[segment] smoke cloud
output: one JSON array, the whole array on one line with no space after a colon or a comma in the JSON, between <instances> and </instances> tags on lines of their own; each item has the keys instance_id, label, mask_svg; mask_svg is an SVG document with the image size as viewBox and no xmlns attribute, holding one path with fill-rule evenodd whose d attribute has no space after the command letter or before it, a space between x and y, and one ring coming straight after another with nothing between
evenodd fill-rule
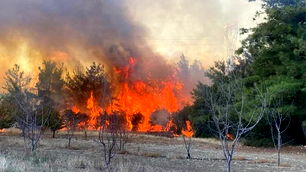
<instances>
[{"instance_id":1,"label":"smoke cloud","mask_svg":"<svg viewBox=\"0 0 306 172\"><path fill-rule=\"evenodd\" d=\"M75 64L79 63L84 64L94 61L102 63L108 67L122 67L126 65L130 57L136 58L138 66L133 73L139 78L144 73L150 73L150 77L157 77L162 78L168 76L170 68L158 54L153 53L143 38L146 34L144 29L130 20L124 5L123 0L93 0L89 1L79 0L58 0L54 1L36 0L4 0L0 2L2 9L0 12L0 25L1 49L6 50L1 52L1 61L19 62L25 68L31 68L41 62L41 58L49 58Z\"/></svg>"},{"instance_id":2,"label":"smoke cloud","mask_svg":"<svg viewBox=\"0 0 306 172\"><path fill-rule=\"evenodd\" d=\"M78 65L88 65L94 61L102 63L108 68L125 66L131 56L137 60L137 65L134 70L131 79L165 79L174 73L173 65L169 64L167 59L159 54L171 56L183 53L190 57L201 59L202 63L211 63L216 57L223 56L224 38L226 34L225 24L237 22L244 19L249 8L243 9L239 6L247 4L246 0L195 0L191 1L181 0L85 0L0 0L0 77L3 78L4 72L14 64L19 64L27 72L35 72L43 59L51 59L65 63L68 68Z\"/></svg>"},{"instance_id":3,"label":"smoke cloud","mask_svg":"<svg viewBox=\"0 0 306 172\"><path fill-rule=\"evenodd\" d=\"M244 27L248 28L257 24L257 21L252 20L257 10L260 10L260 2L250 3L246 0L194 0L190 1L186 0L129 0L130 13L134 19L144 25L149 35L145 38L154 50L175 61L182 53L186 55L189 60L200 60L205 67L212 65L215 60L226 57L230 53L232 53L234 49L239 47L239 40L244 39L239 34L239 28Z\"/></svg>"}]
</instances>

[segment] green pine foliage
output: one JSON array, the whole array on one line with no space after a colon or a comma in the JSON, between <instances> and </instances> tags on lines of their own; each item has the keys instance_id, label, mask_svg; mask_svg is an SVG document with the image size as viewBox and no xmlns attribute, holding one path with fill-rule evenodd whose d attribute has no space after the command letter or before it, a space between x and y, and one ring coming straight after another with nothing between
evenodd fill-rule
<instances>
[{"instance_id":1,"label":"green pine foliage","mask_svg":"<svg viewBox=\"0 0 306 172\"><path fill-rule=\"evenodd\" d=\"M60 65L55 62L51 61L44 61L43 66L39 68L38 83L37 81L36 87L38 91L38 97L41 101L40 102L40 107L37 111L40 113L40 117L47 119L47 123L44 126L49 129L53 132L53 137L55 137L55 132L63 127L63 121L60 115L59 110L63 105L64 93L64 85L65 83L62 77L63 73L63 65Z\"/></svg>"},{"instance_id":2,"label":"green pine foliage","mask_svg":"<svg viewBox=\"0 0 306 172\"><path fill-rule=\"evenodd\" d=\"M306 95L306 12L305 1L293 0L288 1L280 0L267 0L264 7L266 14L265 21L254 28L250 29L244 29L242 33L250 33L248 37L242 42L242 46L237 51L237 56L232 61L229 68L226 62L216 62L214 67L209 70L207 75L214 84L208 85L200 84L193 90L194 103L191 107L192 109L188 118L192 120L194 127L197 132L197 136L201 136L211 132L206 131L202 128L209 128L209 123L212 119L210 114L205 106L205 90L212 89L217 91L216 86L220 78L227 78L230 84L232 74L239 74L245 87L243 91L248 100L246 106L248 108L252 108L254 104L258 103L256 90L260 89L265 94L269 95L269 104L272 108L278 100L283 100L279 109L288 113L290 117L285 123L289 123L289 127L284 134L284 142L293 143L306 143L306 103L305 99ZM258 125L247 137L245 142L247 145L264 146L272 146L270 128L267 117L269 113L269 108L265 116ZM239 105L240 101L238 98L235 103ZM247 112L244 119L249 117ZM210 131L214 131L212 127Z\"/></svg>"},{"instance_id":3,"label":"green pine foliage","mask_svg":"<svg viewBox=\"0 0 306 172\"><path fill-rule=\"evenodd\" d=\"M249 66L250 70L247 76L244 78L250 92L254 89L255 82L260 87L264 87L271 96L270 103L272 104L281 99L283 102L281 108L288 112L291 117L291 123L286 133L287 139L297 143L305 143L305 139L302 131L302 124L306 119L306 104L305 100L306 74L306 10L305 6L285 6L281 8L266 9L267 17L266 21L255 28L251 29L252 34L244 41L242 46L237 52L240 54L250 54L252 62ZM261 137L259 131L257 135L253 133L252 138L260 139ZM269 128L268 124L262 125L263 128Z\"/></svg>"}]
</instances>

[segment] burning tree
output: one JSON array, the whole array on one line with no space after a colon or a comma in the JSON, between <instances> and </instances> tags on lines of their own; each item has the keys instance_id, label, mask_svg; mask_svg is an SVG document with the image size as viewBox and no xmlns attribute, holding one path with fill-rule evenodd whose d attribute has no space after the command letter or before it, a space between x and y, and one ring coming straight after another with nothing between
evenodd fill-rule
<instances>
[{"instance_id":1,"label":"burning tree","mask_svg":"<svg viewBox=\"0 0 306 172\"><path fill-rule=\"evenodd\" d=\"M181 134L181 131L185 129L186 129L187 123L186 125L186 121L189 121L189 115L193 113L192 110L192 106L185 106L184 108L179 111L176 112L171 115L172 117L172 122L174 123L170 129L174 134Z\"/></svg>"},{"instance_id":2,"label":"burning tree","mask_svg":"<svg viewBox=\"0 0 306 172\"><path fill-rule=\"evenodd\" d=\"M170 127L170 131L172 131L174 135L178 135L181 134L183 138L184 144L187 154L187 159L191 159L191 155L190 150L191 150L192 138L194 135L194 131L192 127L191 123L188 119L189 114L191 114L191 108L190 106L186 106L181 110L177 112L176 111L173 115L172 114L173 118L172 120L171 118L172 124Z\"/></svg>"},{"instance_id":3,"label":"burning tree","mask_svg":"<svg viewBox=\"0 0 306 172\"><path fill-rule=\"evenodd\" d=\"M165 129L166 128L168 123L170 119L170 114L171 116L170 112L169 112L165 109L157 109L157 110L153 112L150 116L150 124L153 126L159 126L163 129Z\"/></svg>"},{"instance_id":4,"label":"burning tree","mask_svg":"<svg viewBox=\"0 0 306 172\"><path fill-rule=\"evenodd\" d=\"M144 118L144 116L140 113L136 113L134 114L129 118L131 118L130 120L132 125L132 129L130 130L135 131L139 130L138 129L138 126L143 122Z\"/></svg>"},{"instance_id":5,"label":"burning tree","mask_svg":"<svg viewBox=\"0 0 306 172\"><path fill-rule=\"evenodd\" d=\"M80 122L79 127L84 130L84 136L86 140L87 138L87 129L89 126L90 116L86 114L81 114L80 119L79 118Z\"/></svg>"},{"instance_id":6,"label":"burning tree","mask_svg":"<svg viewBox=\"0 0 306 172\"><path fill-rule=\"evenodd\" d=\"M83 71L80 69L75 71L72 75L68 74L66 83L72 104L68 106L75 107L79 111L84 112L90 115L89 125L88 128L93 129L97 121L96 118L105 111L110 114L113 111L124 111L129 124L128 129L135 131L163 131L165 128L159 125L160 121L165 126L166 126L168 119L161 119L160 115L156 115L158 121L152 121L154 125L150 122L151 114L161 109L165 109L166 111L171 113L176 111L187 102L188 96L181 96L183 85L174 75L167 78L152 79L151 77L140 77L140 75L135 75L132 73L138 71L137 58L131 57L118 66L111 66L106 73L103 66L98 64L94 63ZM134 115L140 113L142 117ZM144 73L143 76L148 75Z\"/></svg>"},{"instance_id":7,"label":"burning tree","mask_svg":"<svg viewBox=\"0 0 306 172\"><path fill-rule=\"evenodd\" d=\"M108 77L105 71L103 66L99 64L94 63L84 71L80 70L75 71L72 76L68 74L67 77L66 85L68 89L68 93L77 107L81 110L85 110L89 108L93 108L93 104L97 102L97 106L104 108L108 106L112 100L111 93L111 85ZM88 102L91 100L95 99L95 102ZM99 116L97 112L96 117Z\"/></svg>"}]
</instances>

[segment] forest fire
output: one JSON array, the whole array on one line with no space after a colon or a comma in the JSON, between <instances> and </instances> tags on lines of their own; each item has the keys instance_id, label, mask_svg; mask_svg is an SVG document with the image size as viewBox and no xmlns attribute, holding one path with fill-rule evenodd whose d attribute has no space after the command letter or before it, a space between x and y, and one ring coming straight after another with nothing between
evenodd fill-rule
<instances>
[{"instance_id":1,"label":"forest fire","mask_svg":"<svg viewBox=\"0 0 306 172\"><path fill-rule=\"evenodd\" d=\"M10 15L17 16L21 11L28 16L29 21L16 19L16 22L3 23L1 31L2 35L0 50L2 57L10 57L14 60L5 60L5 64L1 64L1 69L6 69L17 63L25 73L31 73L32 79L29 87L36 87L38 82L48 80L45 78L40 80L37 74L45 67L39 66L44 60L55 62L56 70L52 72L59 76L58 86L51 96L56 105L55 109L63 116L67 109L76 114L90 116L86 124L80 123L79 128L96 129L97 119L101 114L111 114L119 112L124 114L127 122L128 131L147 132L159 132L168 131L172 128L177 128L172 120L172 113L178 111L188 104L192 103L190 93L197 83L205 80L203 76L204 69L200 61L194 59L193 63L188 63L191 58L186 58L183 54L179 57L171 59L153 48L146 38L147 34L146 29L133 20L123 4L113 1L86 1L78 0L78 5L66 7L65 2L59 2L58 9L50 8L51 13L41 11L43 17L35 17L34 10L23 8L16 11L15 7L22 7L21 3L15 6L15 2L9 1L5 4ZM109 77L106 93L102 91L103 81L95 80L95 74L99 75L101 71L87 75L86 67L93 62L103 66L102 73ZM22 4L30 8L37 6L43 9L49 8L42 3L32 2L22 2ZM45 19L52 17L52 22L46 22ZM89 23L82 23L78 22L80 18ZM25 5L31 3L37 5ZM86 6L93 8L82 8ZM44 32L47 28L48 33ZM11 35L13 37L5 37ZM41 24L44 24L44 29Z\"/></svg>"},{"instance_id":2,"label":"forest fire","mask_svg":"<svg viewBox=\"0 0 306 172\"><path fill-rule=\"evenodd\" d=\"M88 129L94 129L97 123L98 116L105 112L110 115L114 112L124 112L127 123L127 128L129 131L146 132L165 132L175 127L170 114L181 109L186 103L190 103L190 100L186 101L187 97L183 95L182 90L184 86L179 80L174 77L164 81L158 80L151 80L143 81L141 80L131 81L130 76L133 69L136 66L137 62L134 57L130 57L127 65L121 68L115 67L113 68L116 76L119 81L113 86L116 90L110 103L106 107L102 108L97 101L104 99L95 95L93 89L85 102L86 112L89 116ZM81 111L79 107L74 106L70 109L77 114ZM187 130L189 131L191 126L188 122ZM154 119L152 120L152 114L156 114ZM102 92L102 97L104 96ZM186 98L179 98L184 97Z\"/></svg>"}]
</instances>

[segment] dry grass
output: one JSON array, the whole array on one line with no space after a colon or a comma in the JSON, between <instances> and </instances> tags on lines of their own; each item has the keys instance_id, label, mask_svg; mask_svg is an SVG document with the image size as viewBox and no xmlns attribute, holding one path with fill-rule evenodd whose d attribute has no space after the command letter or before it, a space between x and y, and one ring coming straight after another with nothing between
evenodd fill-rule
<instances>
[{"instance_id":1,"label":"dry grass","mask_svg":"<svg viewBox=\"0 0 306 172\"><path fill-rule=\"evenodd\" d=\"M273 160L262 159L259 159L257 160L251 161L252 163L263 164L273 164L277 162Z\"/></svg>"},{"instance_id":2,"label":"dry grass","mask_svg":"<svg viewBox=\"0 0 306 172\"><path fill-rule=\"evenodd\" d=\"M281 162L280 167L290 167L292 166L288 163L282 163Z\"/></svg>"},{"instance_id":3,"label":"dry grass","mask_svg":"<svg viewBox=\"0 0 306 172\"><path fill-rule=\"evenodd\" d=\"M15 129L14 130L9 133L0 133L0 171L69 171L73 172L84 171L93 172L102 170L104 166L100 145L92 140L95 139L97 132L93 131L88 132L88 138L86 141L82 132L76 133L77 137L72 140L72 148L67 149L67 139L64 138L66 132L61 132L57 134L57 138L52 139L49 132L41 140L38 150L34 153L25 151L23 140ZM141 134L131 134L129 143L126 146L126 150L118 152L112 164L113 171L123 172L134 171L144 171L148 172L163 171L224 171L224 158L220 149L215 149L219 147L214 139L194 139L191 151L192 160L187 160L182 138L171 138ZM244 153L237 153L234 159L234 171L275 171L278 169L274 160L269 160L272 153L266 154L263 152L252 153L248 152ZM295 161L283 162L282 167L283 171L301 171L306 167L305 163ZM297 156L293 158L286 158L288 159L301 158Z\"/></svg>"},{"instance_id":4,"label":"dry grass","mask_svg":"<svg viewBox=\"0 0 306 172\"><path fill-rule=\"evenodd\" d=\"M244 161L250 160L248 158L239 156L237 156L233 158L233 160Z\"/></svg>"},{"instance_id":5,"label":"dry grass","mask_svg":"<svg viewBox=\"0 0 306 172\"><path fill-rule=\"evenodd\" d=\"M164 156L163 156L159 153L149 152L145 152L147 153L142 153L141 156L149 157L153 158L166 157Z\"/></svg>"}]
</instances>

